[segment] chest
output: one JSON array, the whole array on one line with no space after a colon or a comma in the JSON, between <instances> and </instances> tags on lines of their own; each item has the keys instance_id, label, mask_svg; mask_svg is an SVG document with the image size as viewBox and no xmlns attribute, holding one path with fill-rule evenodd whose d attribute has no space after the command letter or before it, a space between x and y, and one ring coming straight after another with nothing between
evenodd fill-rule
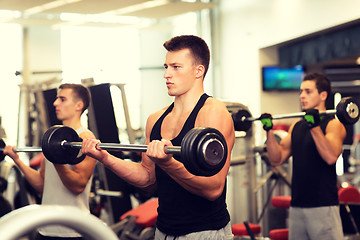
<instances>
[{"instance_id":1,"label":"chest","mask_svg":"<svg viewBox=\"0 0 360 240\"><path fill-rule=\"evenodd\" d=\"M177 136L178 136L181 131L183 128L189 117L190 113L186 113L181 115L175 116L174 114L170 113L164 118L163 123L161 126L161 136L166 139L173 139Z\"/></svg>"}]
</instances>

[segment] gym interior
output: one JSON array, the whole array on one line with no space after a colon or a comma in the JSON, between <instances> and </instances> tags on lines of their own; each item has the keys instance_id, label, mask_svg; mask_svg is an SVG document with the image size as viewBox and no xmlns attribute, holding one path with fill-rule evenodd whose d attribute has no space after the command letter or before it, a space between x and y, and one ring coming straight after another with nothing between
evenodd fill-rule
<instances>
[{"instance_id":1,"label":"gym interior","mask_svg":"<svg viewBox=\"0 0 360 240\"><path fill-rule=\"evenodd\" d=\"M310 71L326 74L332 85L332 93L326 104L327 109L336 109L343 98L350 98L356 115L355 120L345 125L347 134L342 147L342 153L336 163L336 171L339 190L350 187L353 192L346 200L339 199L343 232L346 239L359 239L360 231L360 126L357 106L360 102L360 2L355 0L344 1L278 0L172 0L104 1L94 0L62 1L44 0L40 1L6 0L0 2L1 55L0 84L0 139L7 145L39 148L44 134L52 125L62 125L56 118L53 102L56 98L57 88L61 83L81 83L90 89L92 100L91 105L81 119L83 125L90 129L101 142L109 143L143 145L145 141L145 126L147 117L152 113L172 103L174 99L167 94L164 76L164 41L176 35L195 35L204 39L209 46L211 54L209 70L204 81L205 92L225 103L234 120L235 138L227 180L226 202L235 239L288 239L289 209L291 191L292 157L278 167L269 164L265 145L266 135L259 120L244 123L241 117L258 118L264 111L281 116L273 121L278 142L285 137L290 126L298 117L281 117L294 113L300 113L299 90L302 76ZM157 198L142 190L131 186L101 164L97 163L92 182L90 202L91 216L67 209L43 208L40 195L31 187L15 164L7 156L0 159L1 200L0 239L31 239L36 228L50 224L62 224L78 231L87 239L153 239L156 223ZM19 151L22 160L35 169L39 168L38 159L42 151ZM128 161L141 162L141 155L132 151L120 151L113 154ZM274 83L274 74L285 78L287 82L283 85ZM346 105L342 114L350 114Z\"/></svg>"}]
</instances>

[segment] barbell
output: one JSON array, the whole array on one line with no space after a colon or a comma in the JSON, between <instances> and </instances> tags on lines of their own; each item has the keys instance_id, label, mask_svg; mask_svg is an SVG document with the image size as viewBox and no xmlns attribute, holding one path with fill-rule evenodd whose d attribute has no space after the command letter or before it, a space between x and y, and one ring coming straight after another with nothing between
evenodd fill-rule
<instances>
[{"instance_id":1,"label":"barbell","mask_svg":"<svg viewBox=\"0 0 360 240\"><path fill-rule=\"evenodd\" d=\"M355 98L351 97L342 98L336 107L336 109L328 110L318 113L321 115L336 115L340 122L341 122L345 125L349 125L354 124L359 120L359 106ZM236 131L248 131L251 127L254 121L260 120L260 118L255 118L251 116L250 112L246 109L240 109L236 112L232 113L233 123L234 121L234 126ZM305 114L305 112L299 112L297 113L292 113L288 114L276 115L272 116L272 119L279 119L290 118L303 117Z\"/></svg>"},{"instance_id":2,"label":"barbell","mask_svg":"<svg viewBox=\"0 0 360 240\"><path fill-rule=\"evenodd\" d=\"M23 147L21 148L16 148L15 147L14 152L42 152L42 149L39 147ZM4 151L4 147L6 146L5 142L1 139L0 140L0 162L5 159Z\"/></svg>"},{"instance_id":3,"label":"barbell","mask_svg":"<svg viewBox=\"0 0 360 240\"><path fill-rule=\"evenodd\" d=\"M225 138L218 129L199 127L190 130L184 137L180 146L168 146L164 148L165 153L170 154L180 155L183 163L187 170L195 175L202 176L210 176L214 175L220 171L226 162L228 149ZM49 128L44 134L41 141L41 148L31 147L17 148L13 150L16 152L43 152L44 155L50 162L58 164L76 164L82 161L87 156L81 153L82 144L82 140L78 135L75 130L69 127L60 125L56 125ZM99 146L102 150L117 151L147 152L147 145L109 143L100 143ZM0 146L0 160L3 160L5 156L3 152L5 144L1 139Z\"/></svg>"}]
</instances>

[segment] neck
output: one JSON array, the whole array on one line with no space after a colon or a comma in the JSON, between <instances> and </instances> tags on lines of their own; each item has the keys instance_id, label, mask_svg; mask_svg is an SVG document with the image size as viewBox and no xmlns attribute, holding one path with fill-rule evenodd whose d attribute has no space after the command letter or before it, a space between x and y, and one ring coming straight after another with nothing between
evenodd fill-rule
<instances>
[{"instance_id":1,"label":"neck","mask_svg":"<svg viewBox=\"0 0 360 240\"><path fill-rule=\"evenodd\" d=\"M70 127L76 130L77 129L81 127L82 125L80 119L67 119L62 121L63 125Z\"/></svg>"},{"instance_id":2,"label":"neck","mask_svg":"<svg viewBox=\"0 0 360 240\"><path fill-rule=\"evenodd\" d=\"M174 104L174 108L173 111L179 113L187 112L188 111L192 111L192 109L193 109L204 92L205 91L196 91L198 92L191 93L189 92L180 96L175 96Z\"/></svg>"},{"instance_id":3,"label":"neck","mask_svg":"<svg viewBox=\"0 0 360 240\"><path fill-rule=\"evenodd\" d=\"M319 111L326 111L326 108L325 103L322 103L316 107Z\"/></svg>"}]
</instances>

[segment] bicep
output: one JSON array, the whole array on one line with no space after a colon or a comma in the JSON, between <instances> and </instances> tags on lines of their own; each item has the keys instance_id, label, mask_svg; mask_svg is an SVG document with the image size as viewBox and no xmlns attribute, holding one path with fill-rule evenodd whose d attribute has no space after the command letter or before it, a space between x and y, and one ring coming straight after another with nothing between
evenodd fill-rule
<instances>
[{"instance_id":1,"label":"bicep","mask_svg":"<svg viewBox=\"0 0 360 240\"><path fill-rule=\"evenodd\" d=\"M92 175L95 168L96 162L96 160L95 159L88 156L86 156L84 160L77 164L72 166L72 170L77 173L83 177L87 180L90 179L91 175Z\"/></svg>"},{"instance_id":2,"label":"bicep","mask_svg":"<svg viewBox=\"0 0 360 240\"><path fill-rule=\"evenodd\" d=\"M87 179L89 179L93 173L95 167L96 161L95 159L89 156L86 156L83 161L82 161L79 163L72 166L72 170L79 174ZM84 132L79 135L82 139L95 139L95 137L92 132L88 131Z\"/></svg>"},{"instance_id":3,"label":"bicep","mask_svg":"<svg viewBox=\"0 0 360 240\"><path fill-rule=\"evenodd\" d=\"M279 146L280 144L281 158L281 162L283 162L287 160L291 155L292 150L291 149L291 134L289 134L286 136L281 140Z\"/></svg>"},{"instance_id":4,"label":"bicep","mask_svg":"<svg viewBox=\"0 0 360 240\"><path fill-rule=\"evenodd\" d=\"M199 114L195 124L195 126L208 127L214 128L218 130L222 134L225 139L227 145L228 151L225 166L220 172L225 176L227 175L227 172L230 165L231 152L235 141L235 133L233 121L229 112L226 107L222 107L222 105L218 105L215 107L207 108L203 108Z\"/></svg>"},{"instance_id":5,"label":"bicep","mask_svg":"<svg viewBox=\"0 0 360 240\"><path fill-rule=\"evenodd\" d=\"M227 109L225 105L217 103L212 104L214 105L207 105L203 107L200 111L196 120L195 125L197 127L209 127L214 128L220 131L226 140L231 143L234 141L234 133L235 135L234 124L230 113Z\"/></svg>"},{"instance_id":6,"label":"bicep","mask_svg":"<svg viewBox=\"0 0 360 240\"><path fill-rule=\"evenodd\" d=\"M337 120L334 120L330 121L326 129L325 133L325 137L332 147L336 150L337 154L341 155L343 142L346 136L346 130L344 126Z\"/></svg>"},{"instance_id":7,"label":"bicep","mask_svg":"<svg viewBox=\"0 0 360 240\"><path fill-rule=\"evenodd\" d=\"M281 140L279 144L281 153L281 162L283 162L287 160L292 154L292 139L291 141L292 132L294 127L297 122L294 122L289 128L288 134L284 137Z\"/></svg>"}]
</instances>

